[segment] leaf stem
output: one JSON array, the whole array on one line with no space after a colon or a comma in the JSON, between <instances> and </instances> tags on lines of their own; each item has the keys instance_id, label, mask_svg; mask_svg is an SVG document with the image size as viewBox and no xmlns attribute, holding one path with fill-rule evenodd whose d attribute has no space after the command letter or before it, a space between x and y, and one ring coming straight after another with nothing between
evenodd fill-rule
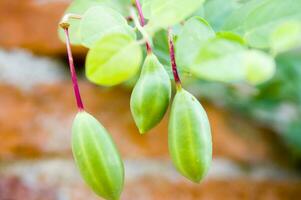
<instances>
[{"instance_id":1,"label":"leaf stem","mask_svg":"<svg viewBox=\"0 0 301 200\"><path fill-rule=\"evenodd\" d=\"M169 48L170 58L173 74L177 89L181 89L182 87L181 78L180 80L179 74L177 68L177 66L175 56L175 52L173 38L172 30L169 26L168 30L168 34Z\"/></svg>"},{"instance_id":2,"label":"leaf stem","mask_svg":"<svg viewBox=\"0 0 301 200\"><path fill-rule=\"evenodd\" d=\"M68 21L71 19L81 19L82 17L83 16L76 14L72 13L68 13L64 15L59 23L60 27L64 29L65 28L69 28L70 24Z\"/></svg>"},{"instance_id":3,"label":"leaf stem","mask_svg":"<svg viewBox=\"0 0 301 200\"><path fill-rule=\"evenodd\" d=\"M74 94L76 99L77 105L79 111L83 111L84 110L84 106L82 101L79 88L78 83L77 77L75 69L74 64L71 47L69 32L69 25L65 26L63 26L60 24L61 26L64 30L66 38L66 44L68 56L70 71L73 84Z\"/></svg>"},{"instance_id":4,"label":"leaf stem","mask_svg":"<svg viewBox=\"0 0 301 200\"><path fill-rule=\"evenodd\" d=\"M135 4L139 15L140 21L141 28L142 27L146 26L145 25L145 20L142 9L141 4L139 0L135 0ZM146 47L148 54L152 52L152 49L150 44L149 41L146 41Z\"/></svg>"}]
</instances>

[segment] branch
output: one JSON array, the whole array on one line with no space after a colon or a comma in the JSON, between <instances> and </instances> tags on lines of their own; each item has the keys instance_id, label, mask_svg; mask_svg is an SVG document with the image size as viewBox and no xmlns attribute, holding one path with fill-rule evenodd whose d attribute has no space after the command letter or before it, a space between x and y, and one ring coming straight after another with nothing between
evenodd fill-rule
<instances>
[{"instance_id":1,"label":"branch","mask_svg":"<svg viewBox=\"0 0 301 200\"><path fill-rule=\"evenodd\" d=\"M141 5L139 0L135 0L137 10L138 10L139 15L140 19L140 23L141 27L144 27L145 25L145 20L142 9ZM151 53L152 51L152 49L149 41L146 41L146 48L148 53Z\"/></svg>"},{"instance_id":2,"label":"branch","mask_svg":"<svg viewBox=\"0 0 301 200\"><path fill-rule=\"evenodd\" d=\"M131 10L131 17L133 20L135 25L139 31L142 35L144 40L145 40L147 49L147 52L150 53L152 52L152 50L150 46L150 39L148 34L145 30L141 25L136 14L135 10L132 7Z\"/></svg>"},{"instance_id":3,"label":"branch","mask_svg":"<svg viewBox=\"0 0 301 200\"><path fill-rule=\"evenodd\" d=\"M59 23L60 27L64 29L67 28L69 28L70 25L69 20L72 19L81 19L82 17L81 15L70 13L64 15Z\"/></svg>"},{"instance_id":4,"label":"branch","mask_svg":"<svg viewBox=\"0 0 301 200\"><path fill-rule=\"evenodd\" d=\"M84 106L82 101L79 88L78 83L77 77L74 65L73 57L72 55L70 39L69 32L69 28L70 24L66 21L62 20L60 24L60 25L64 30L66 38L66 44L68 56L70 71L73 85L74 93L76 99L77 105L79 111L83 111L84 110ZM66 18L67 20L70 18Z\"/></svg>"},{"instance_id":5,"label":"branch","mask_svg":"<svg viewBox=\"0 0 301 200\"><path fill-rule=\"evenodd\" d=\"M172 29L170 28L168 28L168 33L169 47L170 57L171 63L173 74L177 89L181 89L182 87L182 85L177 68L177 66L175 56L174 44L173 40Z\"/></svg>"}]
</instances>

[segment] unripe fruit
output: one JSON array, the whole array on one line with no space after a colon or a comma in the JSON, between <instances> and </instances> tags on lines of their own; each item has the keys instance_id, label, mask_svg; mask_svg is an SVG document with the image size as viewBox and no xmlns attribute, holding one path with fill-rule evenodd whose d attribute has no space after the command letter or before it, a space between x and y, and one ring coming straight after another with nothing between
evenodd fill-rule
<instances>
[{"instance_id":1,"label":"unripe fruit","mask_svg":"<svg viewBox=\"0 0 301 200\"><path fill-rule=\"evenodd\" d=\"M164 116L169 105L171 94L171 86L170 79L167 73L162 64L158 61L157 57L153 54L149 54L146 58L142 70L140 77L135 86L132 93L130 105L131 105L131 111L135 122L141 134L142 134L150 130L160 122Z\"/></svg>"},{"instance_id":2,"label":"unripe fruit","mask_svg":"<svg viewBox=\"0 0 301 200\"><path fill-rule=\"evenodd\" d=\"M210 126L206 113L201 105L195 97L183 89L178 89L172 105L169 124L169 131L168 129L169 136L168 140L169 144L169 149L173 163L178 171L184 176L194 182L200 182L207 172L210 166L212 158L212 146Z\"/></svg>"},{"instance_id":3,"label":"unripe fruit","mask_svg":"<svg viewBox=\"0 0 301 200\"><path fill-rule=\"evenodd\" d=\"M103 126L91 115L85 112L79 112L74 120L72 130L72 151L78 168L83 178L96 194L108 200L115 200L119 199L124 183L124 170L123 163L115 146L111 137Z\"/></svg>"}]
</instances>

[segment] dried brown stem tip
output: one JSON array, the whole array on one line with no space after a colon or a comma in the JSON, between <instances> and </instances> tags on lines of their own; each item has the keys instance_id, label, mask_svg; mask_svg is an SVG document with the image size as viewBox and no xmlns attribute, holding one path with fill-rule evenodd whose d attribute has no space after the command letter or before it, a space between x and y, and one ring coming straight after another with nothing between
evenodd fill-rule
<instances>
[{"instance_id":1,"label":"dried brown stem tip","mask_svg":"<svg viewBox=\"0 0 301 200\"><path fill-rule=\"evenodd\" d=\"M70 13L64 15L59 23L59 26L64 29L69 28L70 25L69 20L72 19L81 19L82 17L81 15Z\"/></svg>"}]
</instances>

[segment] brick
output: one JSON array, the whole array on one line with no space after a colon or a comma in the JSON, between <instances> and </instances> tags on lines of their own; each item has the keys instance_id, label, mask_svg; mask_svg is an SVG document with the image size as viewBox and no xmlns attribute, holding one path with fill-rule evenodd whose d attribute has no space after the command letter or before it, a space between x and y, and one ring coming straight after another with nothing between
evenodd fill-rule
<instances>
[{"instance_id":1,"label":"brick","mask_svg":"<svg viewBox=\"0 0 301 200\"><path fill-rule=\"evenodd\" d=\"M194 185L181 182L176 183L160 179L157 177L152 178L148 177L133 183L128 188L123 195L123 199L151 199L178 200L221 200L219 199L228 200L269 200L267 199L276 200L298 200L301 194L299 189L301 185L300 182L291 182L267 181L269 180L261 181L256 181L247 179L221 180L208 180L199 185Z\"/></svg>"},{"instance_id":2,"label":"brick","mask_svg":"<svg viewBox=\"0 0 301 200\"><path fill-rule=\"evenodd\" d=\"M58 23L64 12L71 0L63 1L57 1L21 0L17 1L7 0L0 0L0 46L6 48L25 48L39 54L56 55L65 53L65 48L63 43L59 41L57 31ZM82 48L74 48L74 53L84 53L86 50Z\"/></svg>"},{"instance_id":3,"label":"brick","mask_svg":"<svg viewBox=\"0 0 301 200\"><path fill-rule=\"evenodd\" d=\"M228 200L258 200L266 200L270 199L277 200L298 200L301 194L300 188L301 184L300 180L287 178L279 179L263 177L259 179L240 175L231 177L227 177L227 173L225 173L226 177L218 177L210 176L200 184L196 184L189 182L177 174L173 174L172 169L168 167L160 169L167 164L158 160L155 165L159 165L153 170L146 170L150 165L143 165L143 160L137 160L137 162L126 162L126 177L125 188L121 200L128 200L136 199L143 200L172 200L176 199L181 200L206 200L210 199L215 200L223 199ZM94 200L98 199L87 187L82 181L72 161L70 160L57 160L22 161L11 163L7 163L5 167L0 167L0 200L52 200L65 199L80 200L89 199ZM141 170L141 172L135 175L127 172L131 171L133 172ZM234 170L241 171L240 174L247 173L239 169ZM213 163L213 165L224 165L221 163ZM213 174L218 172L213 170ZM255 169L250 168L251 171Z\"/></svg>"},{"instance_id":4,"label":"brick","mask_svg":"<svg viewBox=\"0 0 301 200\"><path fill-rule=\"evenodd\" d=\"M147 178L133 182L127 186L122 196L121 200L130 200L134 199L145 200L209 200L207 199L214 200L254 200L299 200L301 193L300 191L301 183L299 182L259 181L250 181L245 179L231 180L217 180L207 181L201 185L194 185L178 182L172 182L162 179L159 177L147 177ZM0 200L57 200L65 197L74 200L100 200L91 191L84 187L76 186L60 188L50 188L46 189L40 185L36 189L28 188L17 178L13 177L14 178L5 178L0 180Z\"/></svg>"},{"instance_id":5,"label":"brick","mask_svg":"<svg viewBox=\"0 0 301 200\"><path fill-rule=\"evenodd\" d=\"M2 108L0 112L0 135L2 139L0 142L0 158L9 160L13 159L37 157L60 155L65 156L70 156L70 133L72 120L76 112L71 83L63 81L51 84L40 84L36 86L30 91L25 92L10 85L0 85L0 94L1 92L0 104ZM87 111L96 116L111 133L124 157L128 158L161 157L165 158L168 157L167 141L167 115L164 119L157 127L144 136L140 136L131 116L129 107L130 91L122 88L112 88L110 89L100 88L81 80L80 84L83 98L86 105ZM213 133L214 156L221 157L226 157L241 162L249 163L266 162L285 158L288 156L283 156L286 152L278 146L278 150L273 146L278 144L273 133L255 126L235 115L204 101L203 103L207 111L211 122Z\"/></svg>"}]
</instances>

